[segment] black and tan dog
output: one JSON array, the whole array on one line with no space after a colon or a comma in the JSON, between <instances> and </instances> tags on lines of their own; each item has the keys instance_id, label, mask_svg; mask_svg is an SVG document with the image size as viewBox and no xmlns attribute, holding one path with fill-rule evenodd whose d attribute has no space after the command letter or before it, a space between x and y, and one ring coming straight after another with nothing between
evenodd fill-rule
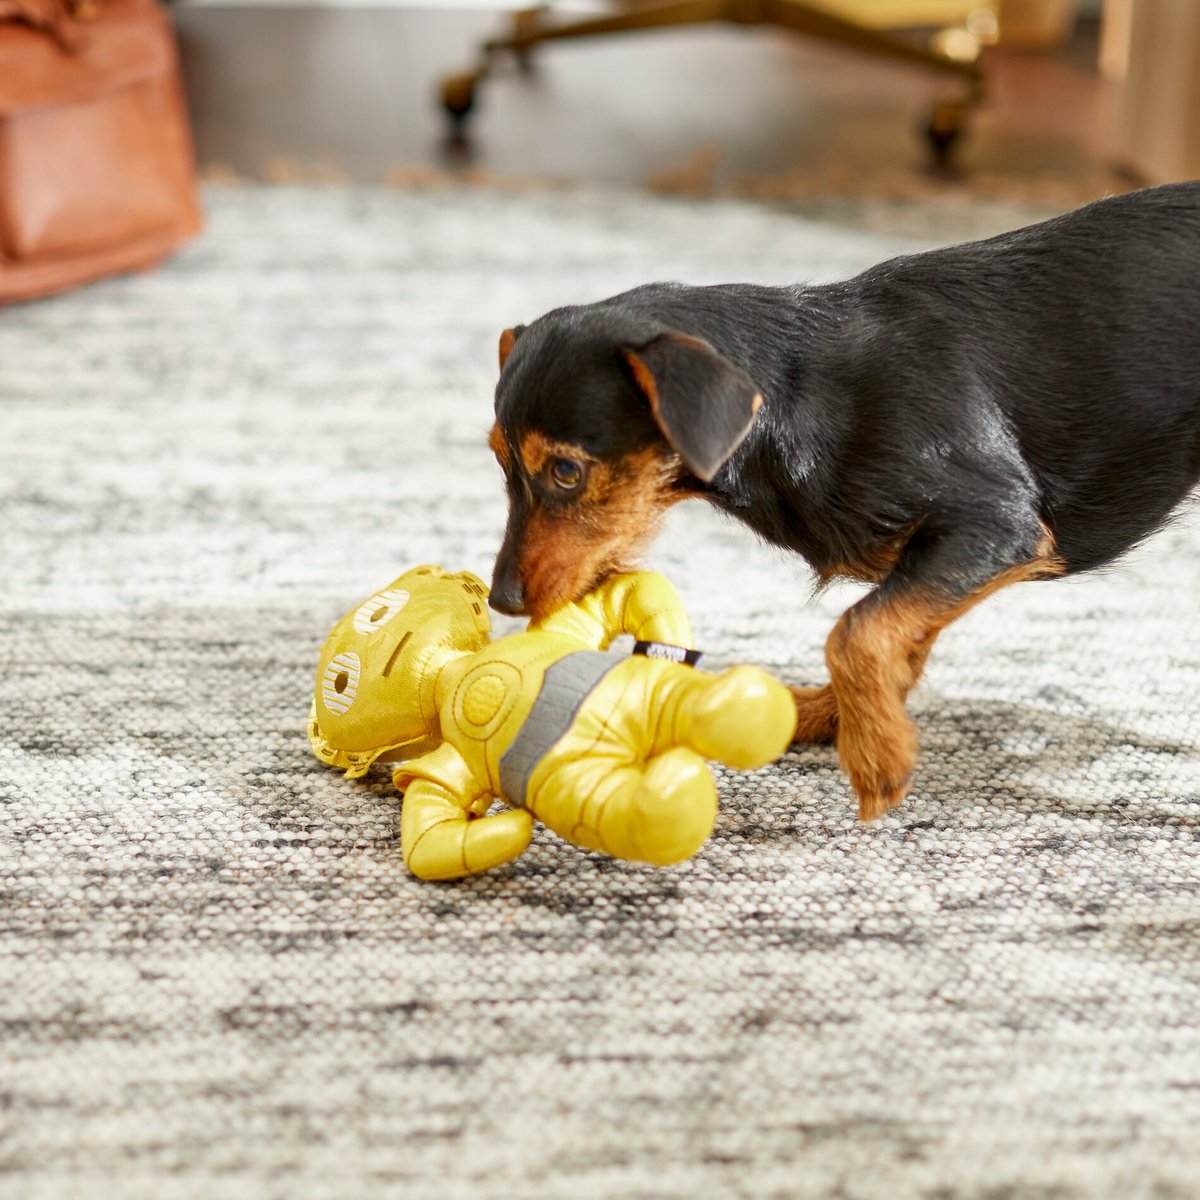
<instances>
[{"instance_id":1,"label":"black and tan dog","mask_svg":"<svg viewBox=\"0 0 1200 1200\"><path fill-rule=\"evenodd\" d=\"M1085 571L1111 562L1161 525L1200 479L1200 182L1133 192L985 241L890 260L847 282L807 287L647 285L595 304L560 309L502 334L493 447L507 478L510 512L490 597L499 611L541 615L630 563L670 504L689 497L705 497L769 541L800 553L823 578L846 576L878 585L841 617L826 644L830 686L797 690L799 741L834 741L868 819L904 798L917 750L905 702L940 631L975 604L1008 583Z\"/></svg>"}]
</instances>

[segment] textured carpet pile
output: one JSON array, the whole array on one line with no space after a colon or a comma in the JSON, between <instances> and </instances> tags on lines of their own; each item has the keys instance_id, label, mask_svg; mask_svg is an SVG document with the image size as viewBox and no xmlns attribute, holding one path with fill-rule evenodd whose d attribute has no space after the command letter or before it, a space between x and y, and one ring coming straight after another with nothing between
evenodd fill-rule
<instances>
[{"instance_id":1,"label":"textured carpet pile","mask_svg":"<svg viewBox=\"0 0 1200 1200\"><path fill-rule=\"evenodd\" d=\"M487 575L504 520L501 480L486 448L498 331L555 305L649 280L831 280L918 244L731 202L693 203L631 195L226 187L209 192L210 230L163 270L0 313L0 1037L0 1194L11 1197L295 1198L836 1197L846 1200L1186 1200L1200 1192L1200 532L1193 515L1104 576L1010 589L948 631L913 702L924 746L911 800L871 828L858 825L832 750L804 749L755 774L720 773L721 811L714 838L690 864L665 872L601 859L545 835L513 866L458 885L423 885L406 876L397 848L399 803L382 771L354 785L312 760L303 734L318 643L338 615L407 566L429 560ZM824 634L857 591L837 588L814 602L801 566L698 507L676 513L652 560L676 579L713 666L755 660L794 683L821 681ZM1019 223L1026 213L988 210L977 232Z\"/></svg>"}]
</instances>

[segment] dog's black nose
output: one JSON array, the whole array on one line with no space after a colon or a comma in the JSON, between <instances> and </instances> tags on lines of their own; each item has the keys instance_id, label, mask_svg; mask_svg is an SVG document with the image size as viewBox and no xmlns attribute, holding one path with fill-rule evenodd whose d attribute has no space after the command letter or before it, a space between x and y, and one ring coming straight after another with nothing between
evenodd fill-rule
<instances>
[{"instance_id":1,"label":"dog's black nose","mask_svg":"<svg viewBox=\"0 0 1200 1200\"><path fill-rule=\"evenodd\" d=\"M525 598L522 583L514 574L501 579L498 573L493 582L489 597L489 606L498 612L510 615L521 615L524 611Z\"/></svg>"}]
</instances>

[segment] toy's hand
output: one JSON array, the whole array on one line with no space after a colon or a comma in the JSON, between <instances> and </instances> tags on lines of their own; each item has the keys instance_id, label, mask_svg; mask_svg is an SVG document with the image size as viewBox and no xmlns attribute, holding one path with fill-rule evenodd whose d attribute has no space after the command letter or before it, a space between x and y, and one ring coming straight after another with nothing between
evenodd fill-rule
<instances>
[{"instance_id":1,"label":"toy's hand","mask_svg":"<svg viewBox=\"0 0 1200 1200\"><path fill-rule=\"evenodd\" d=\"M529 801L540 819L570 842L620 858L663 865L678 863L695 853L711 833L717 815L717 797L713 776L701 756L686 747L675 747L626 766L610 760L547 774ZM585 788L587 800L582 808L578 799Z\"/></svg>"},{"instance_id":2,"label":"toy's hand","mask_svg":"<svg viewBox=\"0 0 1200 1200\"><path fill-rule=\"evenodd\" d=\"M691 626L677 591L665 577L653 572L637 572L612 577L575 604L567 606L543 620L535 627L572 636L603 650L617 635L628 634L638 640L653 641L688 647L692 645Z\"/></svg>"},{"instance_id":3,"label":"toy's hand","mask_svg":"<svg viewBox=\"0 0 1200 1200\"><path fill-rule=\"evenodd\" d=\"M541 822L573 843L621 857L665 865L678 862L695 852L712 832L717 810L716 789L705 757L742 769L762 767L786 750L798 717L791 692L765 672L751 666L736 667L716 676L666 661L633 657L610 670L583 701L567 733L557 741L530 776L525 804Z\"/></svg>"},{"instance_id":4,"label":"toy's hand","mask_svg":"<svg viewBox=\"0 0 1200 1200\"><path fill-rule=\"evenodd\" d=\"M427 779L415 779L404 794L401 816L401 844L404 861L414 875L427 880L448 880L481 872L514 859L528 847L532 831L532 816L520 808L488 816L477 816L446 788Z\"/></svg>"},{"instance_id":5,"label":"toy's hand","mask_svg":"<svg viewBox=\"0 0 1200 1200\"><path fill-rule=\"evenodd\" d=\"M731 668L716 676L703 677L706 686L694 689L681 710L676 729L682 741L706 757L738 769L757 769L771 762L785 751L795 731L797 716L795 701L790 691L765 671L756 667L743 665Z\"/></svg>"}]
</instances>

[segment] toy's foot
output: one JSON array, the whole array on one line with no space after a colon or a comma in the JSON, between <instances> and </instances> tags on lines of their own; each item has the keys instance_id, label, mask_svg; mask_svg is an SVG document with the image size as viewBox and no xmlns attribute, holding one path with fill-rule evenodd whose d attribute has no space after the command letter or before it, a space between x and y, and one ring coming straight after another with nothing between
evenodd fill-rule
<instances>
[{"instance_id":1,"label":"toy's foot","mask_svg":"<svg viewBox=\"0 0 1200 1200\"><path fill-rule=\"evenodd\" d=\"M753 666L738 666L724 672L712 680L696 700L682 731L687 743L704 756L738 769L752 769L766 765L785 751L796 729L797 711L791 692L766 672Z\"/></svg>"},{"instance_id":2,"label":"toy's foot","mask_svg":"<svg viewBox=\"0 0 1200 1200\"><path fill-rule=\"evenodd\" d=\"M421 802L424 797L410 789L403 801L401 839L405 863L415 876L428 880L450 880L478 873L510 861L525 851L531 839L533 818L526 810L513 810L477 818L469 818L460 810L451 816L421 810Z\"/></svg>"},{"instance_id":3,"label":"toy's foot","mask_svg":"<svg viewBox=\"0 0 1200 1200\"><path fill-rule=\"evenodd\" d=\"M707 765L696 753L683 747L675 747L651 760L627 803L615 805L601 817L599 831L604 847L615 856L662 865L678 863L694 854L710 835L716 820L717 800L715 784Z\"/></svg>"},{"instance_id":4,"label":"toy's foot","mask_svg":"<svg viewBox=\"0 0 1200 1200\"><path fill-rule=\"evenodd\" d=\"M806 688L794 687L790 689L797 708L797 720L792 739L793 744L832 744L837 738L838 709L835 695L830 685L817 688Z\"/></svg>"}]
</instances>

